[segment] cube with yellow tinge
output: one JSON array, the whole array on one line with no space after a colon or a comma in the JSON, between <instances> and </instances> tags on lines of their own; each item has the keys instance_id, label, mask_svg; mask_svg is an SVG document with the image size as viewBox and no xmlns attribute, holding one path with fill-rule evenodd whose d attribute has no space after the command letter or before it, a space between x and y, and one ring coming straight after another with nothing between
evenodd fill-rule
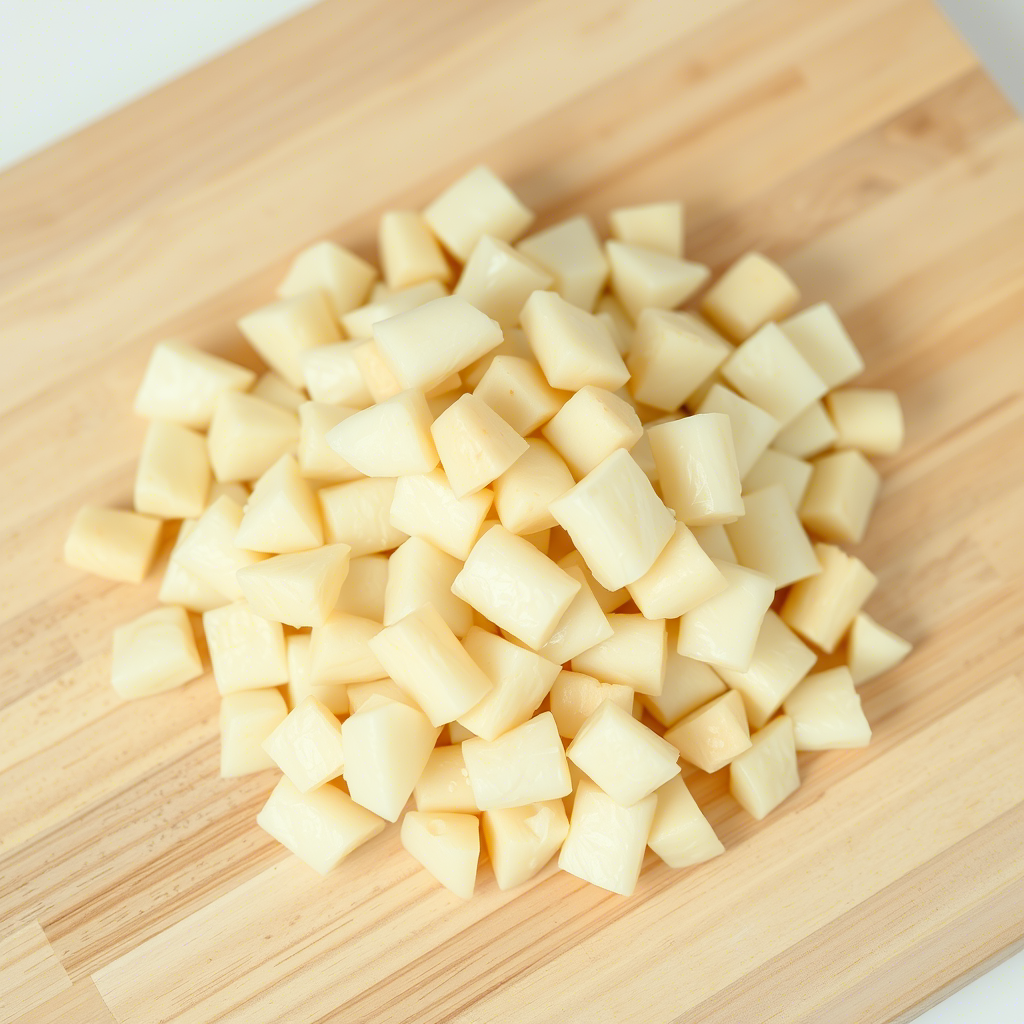
<instances>
[{"instance_id":1,"label":"cube with yellow tinge","mask_svg":"<svg viewBox=\"0 0 1024 1024\"><path fill-rule=\"evenodd\" d=\"M82 507L76 515L64 545L64 560L70 566L105 578L127 582L141 582L146 576L155 557L160 537L162 523L160 519L128 511L89 505Z\"/></svg>"},{"instance_id":2,"label":"cube with yellow tinge","mask_svg":"<svg viewBox=\"0 0 1024 1024\"><path fill-rule=\"evenodd\" d=\"M133 699L159 693L181 685L201 675L203 668L187 613L182 607L170 606L155 609L114 630L111 678L113 687L122 698Z\"/></svg>"}]
</instances>

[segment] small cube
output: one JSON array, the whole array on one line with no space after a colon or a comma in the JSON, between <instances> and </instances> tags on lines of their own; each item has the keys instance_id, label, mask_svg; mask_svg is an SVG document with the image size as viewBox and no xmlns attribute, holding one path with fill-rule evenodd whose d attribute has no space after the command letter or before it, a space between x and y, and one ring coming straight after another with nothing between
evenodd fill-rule
<instances>
[{"instance_id":1,"label":"small cube","mask_svg":"<svg viewBox=\"0 0 1024 1024\"><path fill-rule=\"evenodd\" d=\"M251 394L292 411L297 411L306 400L306 395L302 389L291 385L275 371L268 371L262 374L252 389Z\"/></svg>"},{"instance_id":2,"label":"small cube","mask_svg":"<svg viewBox=\"0 0 1024 1024\"><path fill-rule=\"evenodd\" d=\"M656 695L662 691L667 661L667 632L665 619L651 620L642 615L615 613L606 617L613 633L610 637L572 659L572 670L592 675L604 682L627 685L639 693Z\"/></svg>"},{"instance_id":3,"label":"small cube","mask_svg":"<svg viewBox=\"0 0 1024 1024\"><path fill-rule=\"evenodd\" d=\"M257 615L297 628L322 625L335 607L348 571L349 549L346 544L334 544L304 552L275 556L240 569L235 576L249 606Z\"/></svg>"},{"instance_id":4,"label":"small cube","mask_svg":"<svg viewBox=\"0 0 1024 1024\"><path fill-rule=\"evenodd\" d=\"M207 436L210 463L217 481L252 480L260 476L284 454L295 451L299 437L299 421L294 412L260 398L234 391L228 391L221 395L217 402Z\"/></svg>"},{"instance_id":5,"label":"small cube","mask_svg":"<svg viewBox=\"0 0 1024 1024\"><path fill-rule=\"evenodd\" d=\"M684 207L680 201L663 201L613 209L607 214L611 236L617 241L657 251L673 257L682 258L684 250Z\"/></svg>"},{"instance_id":6,"label":"small cube","mask_svg":"<svg viewBox=\"0 0 1024 1024\"><path fill-rule=\"evenodd\" d=\"M528 448L513 465L494 481L493 488L495 510L502 525L510 532L521 535L533 534L553 527L557 524L549 509L550 504L574 486L573 476L563 459L547 441L537 438L526 438Z\"/></svg>"},{"instance_id":7,"label":"small cube","mask_svg":"<svg viewBox=\"0 0 1024 1024\"><path fill-rule=\"evenodd\" d=\"M637 694L642 706L663 726L669 728L695 709L726 692L726 686L721 677L707 664L679 655L676 649L678 638L678 622L669 622L668 627L668 647L665 676L661 693L655 695Z\"/></svg>"},{"instance_id":8,"label":"small cube","mask_svg":"<svg viewBox=\"0 0 1024 1024\"><path fill-rule=\"evenodd\" d=\"M832 306L826 302L820 302L783 321L779 325L807 361L830 389L837 388L862 372L864 368L863 359Z\"/></svg>"},{"instance_id":9,"label":"small cube","mask_svg":"<svg viewBox=\"0 0 1024 1024\"><path fill-rule=\"evenodd\" d=\"M304 382L307 391L314 401L360 409L368 407L373 400L362 370L358 355L366 344L366 340L348 340L318 346L305 352L301 358Z\"/></svg>"},{"instance_id":10,"label":"small cube","mask_svg":"<svg viewBox=\"0 0 1024 1024\"><path fill-rule=\"evenodd\" d=\"M725 852L724 847L693 798L681 777L674 777L657 790L657 804L647 844L670 868L683 868L702 863Z\"/></svg>"},{"instance_id":11,"label":"small cube","mask_svg":"<svg viewBox=\"0 0 1024 1024\"><path fill-rule=\"evenodd\" d=\"M406 288L384 294L377 293L368 300L367 304L352 310L340 318L343 329L350 339L372 339L374 326L378 323L450 294L444 284L437 280L430 280Z\"/></svg>"},{"instance_id":12,"label":"small cube","mask_svg":"<svg viewBox=\"0 0 1024 1024\"><path fill-rule=\"evenodd\" d=\"M335 483L357 479L362 475L332 449L326 439L328 433L345 419L357 412L354 408L314 401L299 405L298 412L300 428L297 455L300 472L303 477L328 483Z\"/></svg>"},{"instance_id":13,"label":"small cube","mask_svg":"<svg viewBox=\"0 0 1024 1024\"><path fill-rule=\"evenodd\" d=\"M482 817L482 831L494 874L499 888L504 891L521 885L537 874L560 848L568 833L569 825L564 806L560 799L529 803L524 806L485 811Z\"/></svg>"},{"instance_id":14,"label":"small cube","mask_svg":"<svg viewBox=\"0 0 1024 1024\"><path fill-rule=\"evenodd\" d=\"M422 215L416 211L394 210L382 213L378 228L378 247L385 280L391 290L400 290L432 279L448 284L452 277L452 270L439 245Z\"/></svg>"},{"instance_id":15,"label":"small cube","mask_svg":"<svg viewBox=\"0 0 1024 1024\"><path fill-rule=\"evenodd\" d=\"M720 413L729 416L739 477L743 480L780 430L779 422L771 415L725 386L716 383L709 389L707 394L694 410L699 414Z\"/></svg>"},{"instance_id":16,"label":"small cube","mask_svg":"<svg viewBox=\"0 0 1024 1024\"><path fill-rule=\"evenodd\" d=\"M76 515L64 545L64 560L70 566L108 579L137 583L145 578L155 557L160 537L162 523L160 519L128 511L85 505Z\"/></svg>"},{"instance_id":17,"label":"small cube","mask_svg":"<svg viewBox=\"0 0 1024 1024\"><path fill-rule=\"evenodd\" d=\"M198 517L204 510L211 479L211 472L205 437L172 421L153 420L148 425L136 473L134 489L134 506L138 512L166 518Z\"/></svg>"},{"instance_id":18,"label":"small cube","mask_svg":"<svg viewBox=\"0 0 1024 1024\"><path fill-rule=\"evenodd\" d=\"M555 415L569 396L550 387L537 364L530 359L509 355L496 355L490 364L472 393L486 404L517 432L524 437L534 432Z\"/></svg>"},{"instance_id":19,"label":"small cube","mask_svg":"<svg viewBox=\"0 0 1024 1024\"><path fill-rule=\"evenodd\" d=\"M631 713L634 700L634 692L630 687L615 683L606 683L583 673L572 671L561 671L556 678L550 692L550 708L560 735L567 739L573 739L585 723L601 704L608 701L618 704L626 713Z\"/></svg>"},{"instance_id":20,"label":"small cube","mask_svg":"<svg viewBox=\"0 0 1024 1024\"><path fill-rule=\"evenodd\" d=\"M792 721L784 715L776 718L763 728L752 735L750 748L736 757L730 766L730 792L739 804L757 820L761 820L799 787L800 783Z\"/></svg>"},{"instance_id":21,"label":"small cube","mask_svg":"<svg viewBox=\"0 0 1024 1024\"><path fill-rule=\"evenodd\" d=\"M370 642L383 629L379 622L335 610L322 625L314 626L311 632L309 659L310 680L319 685L369 682L384 678L387 674L371 649Z\"/></svg>"},{"instance_id":22,"label":"small cube","mask_svg":"<svg viewBox=\"0 0 1024 1024\"><path fill-rule=\"evenodd\" d=\"M253 613L245 601L239 601L204 613L203 624L218 691L223 695L237 691L280 686L289 680L283 630L280 622L272 622Z\"/></svg>"},{"instance_id":23,"label":"small cube","mask_svg":"<svg viewBox=\"0 0 1024 1024\"><path fill-rule=\"evenodd\" d=\"M264 559L264 554L237 547L236 537L243 518L242 508L230 496L222 495L206 509L194 526L175 549L173 558L183 567L206 584L216 589L229 601L241 599L242 592L236 578L237 570Z\"/></svg>"},{"instance_id":24,"label":"small cube","mask_svg":"<svg viewBox=\"0 0 1024 1024\"><path fill-rule=\"evenodd\" d=\"M802 413L781 429L772 442L772 446L779 451L797 458L810 458L833 446L838 436L835 428L822 402L818 401L810 404Z\"/></svg>"},{"instance_id":25,"label":"small cube","mask_svg":"<svg viewBox=\"0 0 1024 1024\"><path fill-rule=\"evenodd\" d=\"M814 461L811 479L800 508L800 519L810 531L825 540L855 544L863 540L881 485L881 478L877 471L858 450L844 450L821 456Z\"/></svg>"},{"instance_id":26,"label":"small cube","mask_svg":"<svg viewBox=\"0 0 1024 1024\"><path fill-rule=\"evenodd\" d=\"M588 312L592 311L608 277L608 265L596 233L588 218L578 215L521 240L516 248L553 277L555 290L568 302Z\"/></svg>"},{"instance_id":27,"label":"small cube","mask_svg":"<svg viewBox=\"0 0 1024 1024\"><path fill-rule=\"evenodd\" d=\"M889 390L858 388L847 388L831 392L825 399L827 409L836 430L836 445L856 449L868 455L893 455L901 449L904 438L904 421L899 399L895 392Z\"/></svg>"},{"instance_id":28,"label":"small cube","mask_svg":"<svg viewBox=\"0 0 1024 1024\"><path fill-rule=\"evenodd\" d=\"M413 795L417 811L428 812L478 813L463 755L461 741L448 746L435 747L431 752L426 765L414 788Z\"/></svg>"},{"instance_id":29,"label":"small cube","mask_svg":"<svg viewBox=\"0 0 1024 1024\"><path fill-rule=\"evenodd\" d=\"M480 850L479 821L473 814L410 811L404 816L400 832L402 845L410 855L447 889L462 899L471 899L474 890Z\"/></svg>"},{"instance_id":30,"label":"small cube","mask_svg":"<svg viewBox=\"0 0 1024 1024\"><path fill-rule=\"evenodd\" d=\"M222 778L235 778L274 767L274 761L262 747L263 742L286 718L288 710L283 697L277 689L270 688L235 692L224 696L220 705L220 774Z\"/></svg>"},{"instance_id":31,"label":"small cube","mask_svg":"<svg viewBox=\"0 0 1024 1024\"><path fill-rule=\"evenodd\" d=\"M783 487L790 505L795 509L799 509L812 475L813 469L811 463L768 447L743 478L743 487L745 492L750 493L778 483Z\"/></svg>"},{"instance_id":32,"label":"small cube","mask_svg":"<svg viewBox=\"0 0 1024 1024\"><path fill-rule=\"evenodd\" d=\"M575 478L579 480L605 460L611 453L619 449L629 450L642 436L643 428L635 411L626 401L605 389L587 385L569 398L543 427L541 433L565 461Z\"/></svg>"},{"instance_id":33,"label":"small cube","mask_svg":"<svg viewBox=\"0 0 1024 1024\"><path fill-rule=\"evenodd\" d=\"M289 677L286 692L288 707L293 708L297 706L308 696L313 696L335 715L340 716L348 713L350 705L347 685L333 683L321 684L313 681L311 667L311 634L307 632L286 635L286 658Z\"/></svg>"},{"instance_id":34,"label":"small cube","mask_svg":"<svg viewBox=\"0 0 1024 1024\"><path fill-rule=\"evenodd\" d=\"M303 476L293 455L284 455L257 480L234 537L235 545L242 550L272 554L284 554L308 551L323 544L324 534L319 505L313 488Z\"/></svg>"},{"instance_id":35,"label":"small cube","mask_svg":"<svg viewBox=\"0 0 1024 1024\"><path fill-rule=\"evenodd\" d=\"M871 740L871 728L862 710L861 701L849 670L845 665L808 675L787 697L783 705L784 713L792 720L797 750L820 750L853 748L866 746Z\"/></svg>"},{"instance_id":36,"label":"small cube","mask_svg":"<svg viewBox=\"0 0 1024 1024\"><path fill-rule=\"evenodd\" d=\"M549 274L520 251L512 248L505 242L485 234L479 240L469 256L454 292L505 328L517 326L522 307L533 291L547 289L554 283Z\"/></svg>"},{"instance_id":37,"label":"small cube","mask_svg":"<svg viewBox=\"0 0 1024 1024\"><path fill-rule=\"evenodd\" d=\"M757 252L749 252L737 260L715 283L706 293L701 304L701 312L717 327L736 341L744 341L767 323L784 317L794 309L800 300L800 292L789 276L773 261Z\"/></svg>"},{"instance_id":38,"label":"small cube","mask_svg":"<svg viewBox=\"0 0 1024 1024\"><path fill-rule=\"evenodd\" d=\"M131 699L153 695L179 686L202 675L203 668L187 613L182 607L168 606L155 609L114 630L111 678L113 687L122 698Z\"/></svg>"},{"instance_id":39,"label":"small cube","mask_svg":"<svg viewBox=\"0 0 1024 1024\"><path fill-rule=\"evenodd\" d=\"M432 605L457 637L465 637L472 625L473 617L472 608L452 593L451 586L464 564L420 537L411 537L396 549L390 558L384 600L383 624L391 625L418 608L428 604Z\"/></svg>"},{"instance_id":40,"label":"small cube","mask_svg":"<svg viewBox=\"0 0 1024 1024\"><path fill-rule=\"evenodd\" d=\"M167 564L158 595L159 602L166 605L179 605L190 611L202 613L225 604L229 602L219 590L196 576L182 565L176 558L176 553L189 534L195 529L196 520L181 521L176 541Z\"/></svg>"},{"instance_id":41,"label":"small cube","mask_svg":"<svg viewBox=\"0 0 1024 1024\"><path fill-rule=\"evenodd\" d=\"M287 298L318 290L325 294L334 316L339 318L365 301L372 286L378 275L376 268L350 251L330 240L324 240L305 249L295 257L284 279L276 291L280 297Z\"/></svg>"},{"instance_id":42,"label":"small cube","mask_svg":"<svg viewBox=\"0 0 1024 1024\"><path fill-rule=\"evenodd\" d=\"M344 543L350 545L352 558L394 549L406 539L407 534L391 522L391 510L396 491L397 480L389 478L365 478L322 488L317 495L321 512L326 543Z\"/></svg>"},{"instance_id":43,"label":"small cube","mask_svg":"<svg viewBox=\"0 0 1024 1024\"><path fill-rule=\"evenodd\" d=\"M613 635L613 629L601 608L582 569L578 566L568 566L563 570L580 584L580 589L556 626L550 638L540 649L539 653L557 664L567 663Z\"/></svg>"},{"instance_id":44,"label":"small cube","mask_svg":"<svg viewBox=\"0 0 1024 1024\"><path fill-rule=\"evenodd\" d=\"M340 776L345 762L342 746L341 724L332 712L313 696L307 696L263 742L263 749L299 791L304 793Z\"/></svg>"},{"instance_id":45,"label":"small cube","mask_svg":"<svg viewBox=\"0 0 1024 1024\"><path fill-rule=\"evenodd\" d=\"M731 690L693 711L665 733L665 740L678 749L683 759L708 773L715 773L751 747L751 741L742 699L737 692Z\"/></svg>"},{"instance_id":46,"label":"small cube","mask_svg":"<svg viewBox=\"0 0 1024 1024\"><path fill-rule=\"evenodd\" d=\"M852 623L849 633L847 659L851 675L856 685L877 677L902 662L911 651L913 645L881 625L865 612L859 612Z\"/></svg>"},{"instance_id":47,"label":"small cube","mask_svg":"<svg viewBox=\"0 0 1024 1024\"><path fill-rule=\"evenodd\" d=\"M610 240L604 245L610 269L611 289L628 312L635 320L644 308L674 309L695 295L709 279L710 271L707 266L641 246Z\"/></svg>"},{"instance_id":48,"label":"small cube","mask_svg":"<svg viewBox=\"0 0 1024 1024\"><path fill-rule=\"evenodd\" d=\"M384 620L385 610L386 590L389 568L389 560L386 555L372 554L349 559L349 571L335 606L335 610L380 622Z\"/></svg>"},{"instance_id":49,"label":"small cube","mask_svg":"<svg viewBox=\"0 0 1024 1024\"><path fill-rule=\"evenodd\" d=\"M469 555L492 503L494 493L486 488L460 498L456 496L442 469L437 469L428 474L402 477L395 482L390 510L390 525L401 536L419 536L456 558L464 561Z\"/></svg>"}]
</instances>

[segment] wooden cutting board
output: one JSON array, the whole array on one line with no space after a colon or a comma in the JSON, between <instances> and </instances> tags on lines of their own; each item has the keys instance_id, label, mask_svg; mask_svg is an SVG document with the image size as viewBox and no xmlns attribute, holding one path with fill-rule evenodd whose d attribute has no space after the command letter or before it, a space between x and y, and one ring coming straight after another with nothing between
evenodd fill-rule
<instances>
[{"instance_id":1,"label":"wooden cutting board","mask_svg":"<svg viewBox=\"0 0 1024 1024\"><path fill-rule=\"evenodd\" d=\"M339 1L321 5L0 176L0 547L0 1022L346 1022L704 1022L867 1022L905 1020L1021 944L1024 933L1024 397L1024 127L952 30L924 0L551 0ZM548 869L521 892L500 894L486 869L471 903L452 898L403 854L393 828L322 882L257 829L253 818L275 780L270 772L230 782L218 780L217 697L208 678L143 703L121 704L108 685L110 629L153 605L158 576L139 589L83 577L60 563L59 550L73 512L84 501L127 503L142 430L129 405L153 341L171 334L238 356L236 317L266 300L295 250L324 234L372 254L374 220L383 207L419 205L479 160L503 173L546 221L644 199L685 198L689 253L719 270L751 246L779 258L813 300L832 299L867 357L866 381L899 389L909 422L906 450L884 465L885 488L863 556L881 577L870 611L917 644L908 663L862 689L876 738L870 749L801 757L804 788L761 825L742 814L713 777L697 793L729 851L701 868L674 873L650 856L635 896L625 901Z\"/></svg>"}]
</instances>

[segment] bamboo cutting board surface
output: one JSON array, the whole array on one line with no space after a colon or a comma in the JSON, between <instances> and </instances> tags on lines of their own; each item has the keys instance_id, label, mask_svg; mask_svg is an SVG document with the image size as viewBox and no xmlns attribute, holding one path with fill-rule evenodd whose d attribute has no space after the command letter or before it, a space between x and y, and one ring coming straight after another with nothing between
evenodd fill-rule
<instances>
[{"instance_id":1,"label":"bamboo cutting board surface","mask_svg":"<svg viewBox=\"0 0 1024 1024\"><path fill-rule=\"evenodd\" d=\"M1024 128L950 27L924 0L551 0L529 4L510 0L341 0L321 5L0 176L0 548L0 1023L362 1022L863 1022L908 1020L942 993L1021 945L1024 934L1024 542ZM870 749L801 757L803 789L761 825L741 813L712 776L696 792L729 851L698 869L673 873L650 856L634 898L624 901L549 868L522 891L502 895L484 868L475 900L458 903L402 853L394 828L322 881L263 834L253 821L275 774L219 781L215 690L208 678L151 700L123 705L108 686L110 629L153 605L159 573L139 589L83 577L58 559L70 518L83 501L127 503L143 426L130 415L131 398L154 340L176 334L231 356L242 353L234 319L265 301L294 251L324 234L372 254L374 221L383 207L420 205L467 167L486 160L548 221L652 197L686 199L689 253L719 269L751 246L777 257L803 286L806 300L832 299L867 358L866 381L899 389L909 422L906 450L883 466L885 487L863 556L881 579L869 610L917 644L905 665L862 689L876 738Z\"/></svg>"}]
</instances>

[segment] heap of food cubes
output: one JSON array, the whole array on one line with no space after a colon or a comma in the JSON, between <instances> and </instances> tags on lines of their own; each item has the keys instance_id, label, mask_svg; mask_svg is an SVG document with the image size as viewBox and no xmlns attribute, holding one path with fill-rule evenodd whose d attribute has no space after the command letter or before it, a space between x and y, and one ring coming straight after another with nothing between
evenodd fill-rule
<instances>
[{"instance_id":1,"label":"heap of food cubes","mask_svg":"<svg viewBox=\"0 0 1024 1024\"><path fill-rule=\"evenodd\" d=\"M612 210L606 243L582 215L524 237L535 216L485 167L466 174L423 211L385 212L377 237L382 271L329 240L298 254L278 290L279 300L242 318L238 328L270 369L262 375L172 339L156 345L134 404L149 423L136 476L133 511L88 506L79 512L65 546L69 564L115 580L140 581L153 563L164 520L181 520L155 610L114 630L112 683L122 698L140 698L178 686L204 673L189 613L199 613L221 702L221 775L231 778L277 766L283 775L256 819L267 832L321 873L401 817L401 844L438 881L462 898L474 893L482 838L499 888L522 885L557 854L559 868L620 895L633 892L647 846L672 868L698 864L724 851L680 773L728 771L732 797L759 820L799 787L797 752L866 745L872 734L855 687L904 659L910 645L861 611L877 579L841 546L863 538L881 480L867 456L896 453L904 436L900 404L892 392L846 386L864 362L828 303L800 310L798 289L778 264L755 252L743 256L709 287L709 268L684 259L684 209L677 201ZM703 291L698 310L675 311Z\"/></svg>"}]
</instances>

